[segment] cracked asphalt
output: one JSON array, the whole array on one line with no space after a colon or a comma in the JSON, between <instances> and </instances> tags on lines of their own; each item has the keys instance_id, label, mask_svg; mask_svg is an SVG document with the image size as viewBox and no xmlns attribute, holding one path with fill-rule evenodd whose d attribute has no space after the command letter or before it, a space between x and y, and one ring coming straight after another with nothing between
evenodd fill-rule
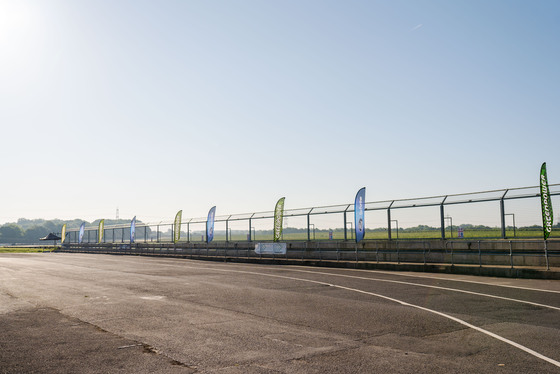
<instances>
[{"instance_id":1,"label":"cracked asphalt","mask_svg":"<svg viewBox=\"0 0 560 374\"><path fill-rule=\"evenodd\" d=\"M560 368L553 363L560 360L560 282L425 274L415 278L413 273L404 274L334 269L205 262L179 259L81 254L39 253L0 255L0 373L192 373L497 373L559 373ZM514 342L550 359L552 363L444 316L450 316ZM455 288L471 293L454 292Z\"/></svg>"}]
</instances>

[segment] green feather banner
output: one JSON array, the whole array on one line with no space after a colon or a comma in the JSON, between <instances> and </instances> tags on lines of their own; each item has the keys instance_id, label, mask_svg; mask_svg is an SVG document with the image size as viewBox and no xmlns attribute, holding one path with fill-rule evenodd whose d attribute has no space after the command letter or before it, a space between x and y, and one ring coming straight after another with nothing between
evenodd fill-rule
<instances>
[{"instance_id":1,"label":"green feather banner","mask_svg":"<svg viewBox=\"0 0 560 374\"><path fill-rule=\"evenodd\" d=\"M552 205L550 197L549 187L548 183L546 167L546 162L541 165L540 180L541 202L543 225L543 230L544 240L546 240L550 235L552 231L553 219L553 214Z\"/></svg>"}]
</instances>

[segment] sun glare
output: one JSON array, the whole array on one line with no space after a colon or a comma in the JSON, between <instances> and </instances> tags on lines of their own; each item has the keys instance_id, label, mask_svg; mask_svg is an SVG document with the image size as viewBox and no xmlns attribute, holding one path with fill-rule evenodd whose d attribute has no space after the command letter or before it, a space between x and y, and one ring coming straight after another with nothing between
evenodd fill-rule
<instances>
[{"instance_id":1,"label":"sun glare","mask_svg":"<svg viewBox=\"0 0 560 374\"><path fill-rule=\"evenodd\" d=\"M2 44L11 42L15 42L33 29L34 25L34 10L27 2L4 0L0 2L0 41Z\"/></svg>"}]
</instances>

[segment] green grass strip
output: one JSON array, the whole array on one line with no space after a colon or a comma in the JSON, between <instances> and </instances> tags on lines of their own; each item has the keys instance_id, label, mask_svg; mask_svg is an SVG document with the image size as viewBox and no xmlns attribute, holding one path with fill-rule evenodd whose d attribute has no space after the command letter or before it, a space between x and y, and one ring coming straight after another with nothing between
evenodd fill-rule
<instances>
[{"instance_id":1,"label":"green grass strip","mask_svg":"<svg viewBox=\"0 0 560 374\"><path fill-rule=\"evenodd\" d=\"M53 251L53 248L31 247L0 247L0 253L32 253L49 252Z\"/></svg>"}]
</instances>

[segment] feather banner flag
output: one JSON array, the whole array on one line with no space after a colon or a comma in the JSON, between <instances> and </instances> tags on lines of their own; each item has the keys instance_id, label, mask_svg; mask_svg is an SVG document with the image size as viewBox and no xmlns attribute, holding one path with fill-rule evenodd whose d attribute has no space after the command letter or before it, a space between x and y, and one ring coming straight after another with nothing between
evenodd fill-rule
<instances>
[{"instance_id":1,"label":"feather banner flag","mask_svg":"<svg viewBox=\"0 0 560 374\"><path fill-rule=\"evenodd\" d=\"M83 241L83 239L85 231L85 222L83 222L80 227L79 231L79 235L78 242L80 245Z\"/></svg>"},{"instance_id":2,"label":"feather banner flag","mask_svg":"<svg viewBox=\"0 0 560 374\"><path fill-rule=\"evenodd\" d=\"M365 232L365 186L357 192L355 199L354 209L355 217L355 234L356 243L360 242L364 238Z\"/></svg>"},{"instance_id":3,"label":"feather banner flag","mask_svg":"<svg viewBox=\"0 0 560 374\"><path fill-rule=\"evenodd\" d=\"M543 226L543 232L544 240L547 240L550 235L552 231L553 219L553 213L552 206L549 189L547 174L546 166L546 162L541 165L540 178L541 203Z\"/></svg>"},{"instance_id":4,"label":"feather banner flag","mask_svg":"<svg viewBox=\"0 0 560 374\"><path fill-rule=\"evenodd\" d=\"M182 214L182 210L179 210L176 215L174 223L174 235L173 242L176 243L180 240L181 226Z\"/></svg>"},{"instance_id":5,"label":"feather banner flag","mask_svg":"<svg viewBox=\"0 0 560 374\"><path fill-rule=\"evenodd\" d=\"M278 201L275 207L274 214L274 236L273 240L274 242L278 242L280 240L282 233L283 216L284 208L285 197L281 197Z\"/></svg>"},{"instance_id":6,"label":"feather banner flag","mask_svg":"<svg viewBox=\"0 0 560 374\"><path fill-rule=\"evenodd\" d=\"M98 232L98 243L100 243L103 241L104 235L104 219L101 219L99 223Z\"/></svg>"},{"instance_id":7,"label":"feather banner flag","mask_svg":"<svg viewBox=\"0 0 560 374\"><path fill-rule=\"evenodd\" d=\"M216 205L209 210L206 226L206 229L207 233L206 238L206 242L209 243L213 240L214 234L214 227L215 215Z\"/></svg>"},{"instance_id":8,"label":"feather banner flag","mask_svg":"<svg viewBox=\"0 0 560 374\"><path fill-rule=\"evenodd\" d=\"M66 236L66 232L67 224L63 224L61 232L61 244L63 244L65 240Z\"/></svg>"},{"instance_id":9,"label":"feather banner flag","mask_svg":"<svg viewBox=\"0 0 560 374\"><path fill-rule=\"evenodd\" d=\"M136 217L135 215L131 222L130 231L130 242L133 243L134 243L135 239L135 235L136 221Z\"/></svg>"}]
</instances>

